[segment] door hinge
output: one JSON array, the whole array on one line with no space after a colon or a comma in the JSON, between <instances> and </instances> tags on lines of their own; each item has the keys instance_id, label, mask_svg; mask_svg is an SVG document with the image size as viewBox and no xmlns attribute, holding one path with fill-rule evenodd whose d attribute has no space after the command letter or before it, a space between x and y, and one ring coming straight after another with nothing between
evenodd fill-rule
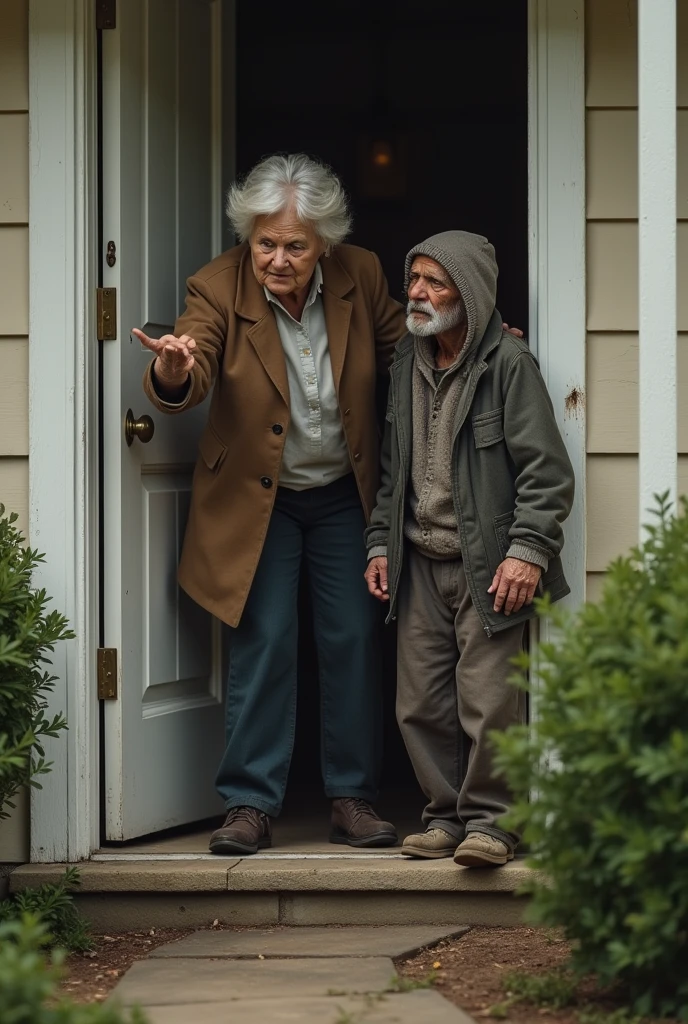
<instances>
[{"instance_id":1,"label":"door hinge","mask_svg":"<svg viewBox=\"0 0 688 1024\"><path fill-rule=\"evenodd\" d=\"M116 0L96 0L96 30L106 30L115 29L116 25Z\"/></svg>"},{"instance_id":2,"label":"door hinge","mask_svg":"<svg viewBox=\"0 0 688 1024\"><path fill-rule=\"evenodd\" d=\"M117 336L117 289L109 287L105 288L97 288L97 340L102 341L115 340Z\"/></svg>"},{"instance_id":3,"label":"door hinge","mask_svg":"<svg viewBox=\"0 0 688 1024\"><path fill-rule=\"evenodd\" d=\"M116 700L118 696L118 681L117 648L99 648L97 652L97 684L99 700Z\"/></svg>"}]
</instances>

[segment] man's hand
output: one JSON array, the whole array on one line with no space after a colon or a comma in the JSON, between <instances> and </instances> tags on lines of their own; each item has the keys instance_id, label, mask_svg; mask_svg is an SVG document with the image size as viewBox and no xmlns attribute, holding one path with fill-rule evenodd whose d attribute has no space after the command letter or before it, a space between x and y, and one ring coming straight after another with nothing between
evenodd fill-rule
<instances>
[{"instance_id":1,"label":"man's hand","mask_svg":"<svg viewBox=\"0 0 688 1024\"><path fill-rule=\"evenodd\" d=\"M196 346L195 339L183 334L178 340L174 335L166 335L159 339L148 338L140 329L133 329L131 333L139 339L143 345L155 353L157 357L154 364L154 370L155 378L163 388L171 390L179 389L185 385L195 362L193 352Z\"/></svg>"},{"instance_id":2,"label":"man's hand","mask_svg":"<svg viewBox=\"0 0 688 1024\"><path fill-rule=\"evenodd\" d=\"M518 328L514 328L510 327L507 323L503 323L502 326L504 331L508 332L517 337L522 338L524 337L524 332Z\"/></svg>"},{"instance_id":3,"label":"man's hand","mask_svg":"<svg viewBox=\"0 0 688 1024\"><path fill-rule=\"evenodd\" d=\"M499 613L503 609L507 617L513 612L519 612L523 606L532 603L542 570L539 566L513 557L508 557L498 567L488 594L496 593L494 605L494 611Z\"/></svg>"},{"instance_id":4,"label":"man's hand","mask_svg":"<svg viewBox=\"0 0 688 1024\"><path fill-rule=\"evenodd\" d=\"M367 569L364 575L368 586L369 592L380 601L389 601L388 584L388 562L387 557L381 556L372 558L369 562Z\"/></svg>"}]
</instances>

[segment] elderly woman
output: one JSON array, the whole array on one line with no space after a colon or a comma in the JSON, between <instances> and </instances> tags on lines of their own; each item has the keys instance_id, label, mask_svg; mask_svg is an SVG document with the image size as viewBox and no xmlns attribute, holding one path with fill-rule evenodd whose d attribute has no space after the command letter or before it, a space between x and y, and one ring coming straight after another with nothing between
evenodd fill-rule
<instances>
[{"instance_id":1,"label":"elderly woman","mask_svg":"<svg viewBox=\"0 0 688 1024\"><path fill-rule=\"evenodd\" d=\"M375 399L376 377L387 372L395 345L405 331L404 307L391 299L379 261L374 253L342 242L351 228L346 198L340 182L329 169L301 154L263 159L228 195L227 212L241 244L224 253L189 279L186 306L171 335L155 340L133 331L156 355L143 380L147 396L160 411L177 414L198 404L213 390L208 422L200 442L190 512L179 573L180 584L193 599L232 628L226 723L226 748L215 782L228 810L225 824L210 837L212 853L247 855L271 844L271 819L281 811L292 751L296 708L297 640L297 592L302 562L306 561L311 587L321 691L322 774L326 795L332 799L331 841L358 847L385 846L398 842L393 825L380 819L371 806L377 787L381 695L376 634L377 613L363 577L367 562L362 533L375 501L378 478L378 436Z\"/></svg>"}]
</instances>

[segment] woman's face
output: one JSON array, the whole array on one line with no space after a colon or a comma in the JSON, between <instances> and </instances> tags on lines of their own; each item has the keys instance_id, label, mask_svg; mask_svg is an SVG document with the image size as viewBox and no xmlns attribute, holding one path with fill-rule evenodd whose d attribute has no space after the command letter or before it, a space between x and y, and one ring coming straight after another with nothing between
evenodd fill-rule
<instances>
[{"instance_id":1,"label":"woman's face","mask_svg":"<svg viewBox=\"0 0 688 1024\"><path fill-rule=\"evenodd\" d=\"M278 297L301 292L309 283L318 260L326 249L310 224L299 221L293 208L288 208L276 214L257 218L249 241L251 252L253 269L258 282Z\"/></svg>"}]
</instances>

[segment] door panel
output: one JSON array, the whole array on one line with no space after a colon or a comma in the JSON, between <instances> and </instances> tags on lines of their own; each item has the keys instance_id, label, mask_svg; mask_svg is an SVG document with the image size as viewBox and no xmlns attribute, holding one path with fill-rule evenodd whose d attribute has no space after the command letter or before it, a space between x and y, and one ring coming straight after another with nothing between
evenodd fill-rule
<instances>
[{"instance_id":1,"label":"door panel","mask_svg":"<svg viewBox=\"0 0 688 1024\"><path fill-rule=\"evenodd\" d=\"M192 472L206 408L167 417L153 408L142 393L141 379L151 355L128 332L136 325L155 337L169 332L184 302L185 279L213 257L213 238L220 237L221 195L213 195L213 183L223 179L214 162L222 148L213 135L220 95L215 34L220 31L220 0L118 0L117 29L103 33L103 245L114 240L118 256L113 267L104 266L103 283L118 290L118 339L103 343L104 599L105 645L119 650L119 700L104 703L106 839L123 840L207 817L221 809L212 784L223 745L222 664L219 626L177 586L176 573L189 507ZM151 442L126 444L123 425L127 410L152 417L156 428Z\"/></svg>"}]
</instances>

